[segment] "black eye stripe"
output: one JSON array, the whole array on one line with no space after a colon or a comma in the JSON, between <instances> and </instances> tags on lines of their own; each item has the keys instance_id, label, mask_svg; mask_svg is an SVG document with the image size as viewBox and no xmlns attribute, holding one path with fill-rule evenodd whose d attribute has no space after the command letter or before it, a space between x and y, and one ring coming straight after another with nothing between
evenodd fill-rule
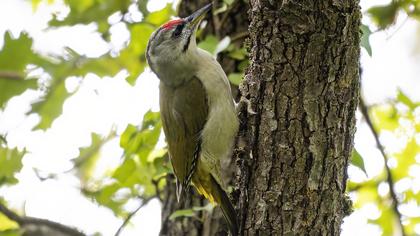
<instances>
[{"instance_id":1,"label":"black eye stripe","mask_svg":"<svg viewBox=\"0 0 420 236\"><path fill-rule=\"evenodd\" d=\"M183 29L185 26L185 24L183 23L181 24L179 24L175 29L172 34L172 37L177 37L181 34Z\"/></svg>"}]
</instances>

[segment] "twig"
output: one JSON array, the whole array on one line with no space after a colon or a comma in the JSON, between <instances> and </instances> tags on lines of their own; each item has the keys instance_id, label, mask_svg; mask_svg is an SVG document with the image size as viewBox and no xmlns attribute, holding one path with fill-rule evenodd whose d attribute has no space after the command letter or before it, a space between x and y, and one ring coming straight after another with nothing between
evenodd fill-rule
<instances>
[{"instance_id":1,"label":"twig","mask_svg":"<svg viewBox=\"0 0 420 236\"><path fill-rule=\"evenodd\" d=\"M223 26L227 21L228 18L231 14L230 13L236 5L238 2L238 0L236 0L230 4L227 9L224 13L224 14L218 25L219 29L223 27Z\"/></svg>"},{"instance_id":2,"label":"twig","mask_svg":"<svg viewBox=\"0 0 420 236\"><path fill-rule=\"evenodd\" d=\"M213 0L211 1L213 4L213 9L212 9L210 14L211 18L211 22L213 25L214 33L217 38L220 38L220 31L219 18L217 14L213 14L215 9L216 3L218 1ZM207 24L211 23L208 20Z\"/></svg>"},{"instance_id":3,"label":"twig","mask_svg":"<svg viewBox=\"0 0 420 236\"><path fill-rule=\"evenodd\" d=\"M243 31L231 36L231 42L233 42L240 39L247 37L249 35L248 31Z\"/></svg>"},{"instance_id":4,"label":"twig","mask_svg":"<svg viewBox=\"0 0 420 236\"><path fill-rule=\"evenodd\" d=\"M379 136L375 129L368 113L368 109L363 99L361 97L359 107L362 114L366 120L366 122L370 129L373 135L376 142L376 144L382 155L387 176L387 181L389 185L391 200L392 198L392 206L393 210L397 216L398 220L398 224L400 228L401 232L400 232L402 236L405 236L406 234L401 220L402 216L398 208L399 202L396 193L394 189L394 182L390 168L387 163L388 159L388 158L381 143L379 139Z\"/></svg>"},{"instance_id":5,"label":"twig","mask_svg":"<svg viewBox=\"0 0 420 236\"><path fill-rule=\"evenodd\" d=\"M13 212L0 202L0 212L6 216L8 218L13 221L14 221L21 227L28 225L36 225L45 226L51 229L62 232L63 233L70 236L86 236L84 233L80 232L76 229L59 223L44 219L36 218L34 217L20 216Z\"/></svg>"},{"instance_id":6,"label":"twig","mask_svg":"<svg viewBox=\"0 0 420 236\"><path fill-rule=\"evenodd\" d=\"M409 18L408 14L407 16L398 28L386 38L386 40L390 40L397 32L401 30L401 28L405 25Z\"/></svg>"},{"instance_id":7,"label":"twig","mask_svg":"<svg viewBox=\"0 0 420 236\"><path fill-rule=\"evenodd\" d=\"M104 138L99 141L99 143L90 150L82 155L74 159L73 158L74 165L72 168L64 172L67 173L82 166L82 165L90 160L94 155L97 152L103 147L103 145L112 139L116 137L116 133L113 128L112 128L109 134ZM91 144L92 146L93 144L93 139Z\"/></svg>"},{"instance_id":8,"label":"twig","mask_svg":"<svg viewBox=\"0 0 420 236\"><path fill-rule=\"evenodd\" d=\"M0 136L0 146L1 144L2 143L7 145L7 141L5 136L1 135Z\"/></svg>"},{"instance_id":9,"label":"twig","mask_svg":"<svg viewBox=\"0 0 420 236\"><path fill-rule=\"evenodd\" d=\"M0 71L0 78L14 80L23 80L24 78L24 77L21 73L13 71Z\"/></svg>"},{"instance_id":10,"label":"twig","mask_svg":"<svg viewBox=\"0 0 420 236\"><path fill-rule=\"evenodd\" d=\"M129 222L134 215L144 206L152 199L154 199L151 197L149 198L143 199L143 200L139 206L132 212L128 215L116 232L114 235L115 236L119 236L122 231L124 228Z\"/></svg>"}]
</instances>

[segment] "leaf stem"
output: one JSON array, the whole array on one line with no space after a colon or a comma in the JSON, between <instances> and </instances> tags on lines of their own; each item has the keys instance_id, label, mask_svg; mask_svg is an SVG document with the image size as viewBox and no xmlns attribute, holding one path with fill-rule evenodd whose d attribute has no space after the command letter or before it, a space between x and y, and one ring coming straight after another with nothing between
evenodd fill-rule
<instances>
[{"instance_id":1,"label":"leaf stem","mask_svg":"<svg viewBox=\"0 0 420 236\"><path fill-rule=\"evenodd\" d=\"M134 215L144 206L152 199L154 199L151 197L149 198L143 199L143 200L139 206L132 212L128 215L116 232L114 235L115 236L119 236L122 231L124 228L129 222Z\"/></svg>"}]
</instances>

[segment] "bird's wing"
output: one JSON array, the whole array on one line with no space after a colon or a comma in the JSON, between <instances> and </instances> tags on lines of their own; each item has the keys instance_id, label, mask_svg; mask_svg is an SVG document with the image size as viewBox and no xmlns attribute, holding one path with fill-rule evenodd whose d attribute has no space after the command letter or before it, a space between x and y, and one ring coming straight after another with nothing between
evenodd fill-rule
<instances>
[{"instance_id":1,"label":"bird's wing","mask_svg":"<svg viewBox=\"0 0 420 236\"><path fill-rule=\"evenodd\" d=\"M195 170L200 151L201 137L201 132L205 124L208 114L208 107L206 93L202 83L198 78L194 77L180 86L175 88L167 86L163 83L160 84L160 105L163 127L168 145L171 161L177 180L177 193L178 197L185 191Z\"/></svg>"}]
</instances>

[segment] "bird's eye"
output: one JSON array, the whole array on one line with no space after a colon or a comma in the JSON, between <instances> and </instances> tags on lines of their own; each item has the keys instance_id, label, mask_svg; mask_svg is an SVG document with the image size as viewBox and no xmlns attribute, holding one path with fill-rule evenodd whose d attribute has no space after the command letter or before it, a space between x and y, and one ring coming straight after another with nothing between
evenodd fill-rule
<instances>
[{"instance_id":1,"label":"bird's eye","mask_svg":"<svg viewBox=\"0 0 420 236\"><path fill-rule=\"evenodd\" d=\"M185 25L186 24L179 24L175 29L172 34L172 37L177 37L181 34L183 29Z\"/></svg>"}]
</instances>

